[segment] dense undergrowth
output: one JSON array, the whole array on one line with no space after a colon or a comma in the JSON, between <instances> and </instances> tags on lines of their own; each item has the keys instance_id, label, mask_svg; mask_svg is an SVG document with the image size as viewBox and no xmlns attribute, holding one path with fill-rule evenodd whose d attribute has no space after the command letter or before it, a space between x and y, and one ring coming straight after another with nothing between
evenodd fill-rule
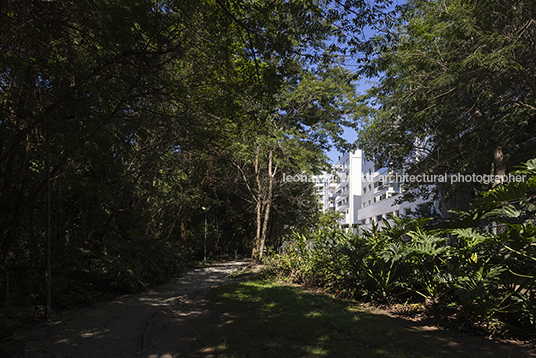
<instances>
[{"instance_id":1,"label":"dense undergrowth","mask_svg":"<svg viewBox=\"0 0 536 358\"><path fill-rule=\"evenodd\" d=\"M52 260L53 283L52 287L53 305L54 309L63 309L75 306L83 306L114 297L121 294L140 292L149 287L163 282L185 269L188 265L190 260L184 249L177 243L163 240L148 240L144 238L137 238L136 236L102 243L100 250L91 250L70 245L56 246ZM38 264L34 266L15 266L10 275L17 278L11 282L11 292L7 300L8 306L40 306L45 293L45 288L42 284L42 272Z\"/></svg>"},{"instance_id":2,"label":"dense undergrowth","mask_svg":"<svg viewBox=\"0 0 536 358\"><path fill-rule=\"evenodd\" d=\"M281 249L280 253L266 259L268 273L280 279L322 288L338 296L383 304L406 303L424 305L429 314L449 319L459 325L482 328L492 333L529 339L536 333L536 233L535 218L536 160L531 160L518 173L527 175L525 182L511 182L484 193L474 204L471 212L458 212L455 219L433 226L430 218L392 218L394 225L384 222L382 228L375 226L357 235L336 229L319 230L308 235L294 234ZM500 230L489 230L490 225Z\"/></svg>"},{"instance_id":3,"label":"dense undergrowth","mask_svg":"<svg viewBox=\"0 0 536 358\"><path fill-rule=\"evenodd\" d=\"M150 240L146 238L133 236L128 238L117 238L108 242L103 241L100 250L91 250L69 245L55 245L52 263L53 280L52 291L52 306L54 314L75 308L85 307L100 302L110 300L120 295L138 292L165 281L181 272L191 265L190 256L178 243L164 240ZM46 318L42 299L45 295L45 288L42 284L42 271L38 261L32 266L19 265L14 267L11 276L15 278L11 281L9 297L0 301L0 339L10 335L19 328L31 327Z\"/></svg>"}]
</instances>

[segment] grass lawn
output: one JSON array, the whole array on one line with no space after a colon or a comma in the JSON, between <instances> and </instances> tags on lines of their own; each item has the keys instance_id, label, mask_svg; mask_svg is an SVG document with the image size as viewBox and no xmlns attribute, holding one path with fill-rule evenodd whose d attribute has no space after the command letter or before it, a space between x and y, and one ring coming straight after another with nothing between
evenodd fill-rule
<instances>
[{"instance_id":1,"label":"grass lawn","mask_svg":"<svg viewBox=\"0 0 536 358\"><path fill-rule=\"evenodd\" d=\"M269 281L255 280L247 280L213 290L209 295L208 308L214 320L196 340L203 348L198 351L204 357L389 357L530 357L532 352L511 344L492 342L482 337L474 337L455 332L437 329L424 322L415 322L389 316L379 311L375 312L322 294L307 293L296 287L284 286Z\"/></svg>"}]
</instances>

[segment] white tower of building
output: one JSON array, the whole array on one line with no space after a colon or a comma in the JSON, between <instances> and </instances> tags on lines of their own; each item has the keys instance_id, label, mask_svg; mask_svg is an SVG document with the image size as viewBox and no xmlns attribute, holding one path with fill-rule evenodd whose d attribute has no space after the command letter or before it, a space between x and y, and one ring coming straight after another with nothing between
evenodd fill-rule
<instances>
[{"instance_id":1,"label":"white tower of building","mask_svg":"<svg viewBox=\"0 0 536 358\"><path fill-rule=\"evenodd\" d=\"M362 185L362 174L363 154L362 150L356 150L344 154L335 165L339 178L339 183L335 190L336 192L335 209L345 215L341 222L341 227L350 229L357 227L358 221L357 210L361 207Z\"/></svg>"}]
</instances>

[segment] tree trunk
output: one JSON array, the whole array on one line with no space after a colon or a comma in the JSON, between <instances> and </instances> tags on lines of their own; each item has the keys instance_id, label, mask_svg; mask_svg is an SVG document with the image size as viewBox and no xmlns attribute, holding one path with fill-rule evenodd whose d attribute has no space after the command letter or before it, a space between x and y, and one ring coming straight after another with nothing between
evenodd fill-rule
<instances>
[{"instance_id":1,"label":"tree trunk","mask_svg":"<svg viewBox=\"0 0 536 358\"><path fill-rule=\"evenodd\" d=\"M259 258L262 258L266 239L268 223L272 200L273 192L273 185L274 177L276 169L272 170L273 150L269 150L268 167L268 189L265 200L266 205L263 225L261 238L260 242L259 253Z\"/></svg>"},{"instance_id":2,"label":"tree trunk","mask_svg":"<svg viewBox=\"0 0 536 358\"><path fill-rule=\"evenodd\" d=\"M262 217L262 186L260 177L259 166L259 159L260 147L257 141L255 156L255 160L254 165L256 182L257 184L256 207L256 212L257 216L256 223L256 235L254 244L252 252L252 259L256 260L258 259L260 244L261 235Z\"/></svg>"}]
</instances>

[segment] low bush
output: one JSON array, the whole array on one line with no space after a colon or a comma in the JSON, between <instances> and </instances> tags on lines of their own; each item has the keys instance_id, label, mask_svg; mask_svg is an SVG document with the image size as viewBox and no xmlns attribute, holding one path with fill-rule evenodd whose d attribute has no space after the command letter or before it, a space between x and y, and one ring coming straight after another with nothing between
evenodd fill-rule
<instances>
[{"instance_id":1,"label":"low bush","mask_svg":"<svg viewBox=\"0 0 536 358\"><path fill-rule=\"evenodd\" d=\"M321 288L339 296L382 303L403 302L425 302L430 312L455 313L466 321L487 325L500 325L503 332L534 334L536 323L536 217L536 160L531 160L518 173L529 175L525 182L512 182L486 192L474 204L471 212L457 212L458 218L431 228L431 218L392 218L394 225L385 224L381 231L376 225L358 235L338 229L321 229L306 235L296 233L288 238L278 254L265 259L272 273L279 279ZM486 230L491 225L502 230Z\"/></svg>"}]
</instances>

